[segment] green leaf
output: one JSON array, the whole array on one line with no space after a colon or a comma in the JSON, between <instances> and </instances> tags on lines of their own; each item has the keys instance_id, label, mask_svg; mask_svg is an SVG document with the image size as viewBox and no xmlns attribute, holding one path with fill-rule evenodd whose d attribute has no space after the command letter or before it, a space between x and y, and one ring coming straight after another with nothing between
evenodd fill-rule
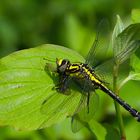
<instances>
[{"instance_id":1,"label":"green leaf","mask_svg":"<svg viewBox=\"0 0 140 140\"><path fill-rule=\"evenodd\" d=\"M107 130L103 127L105 126L103 126L99 123L93 119L89 122L89 126L91 130L95 135L97 139L98 140L105 140L106 134L107 136Z\"/></svg>"},{"instance_id":2,"label":"green leaf","mask_svg":"<svg viewBox=\"0 0 140 140\"><path fill-rule=\"evenodd\" d=\"M138 55L136 50L136 54L133 55L130 60L130 64L134 72L135 71L135 72L140 72L140 58L139 58L139 52L138 52ZM139 50L138 50L139 51Z\"/></svg>"},{"instance_id":3,"label":"green leaf","mask_svg":"<svg viewBox=\"0 0 140 140\"><path fill-rule=\"evenodd\" d=\"M113 137L113 140L120 140L120 136L118 130L112 126L107 124L102 125L106 128L107 134L105 138L105 140L111 140Z\"/></svg>"},{"instance_id":4,"label":"green leaf","mask_svg":"<svg viewBox=\"0 0 140 140\"><path fill-rule=\"evenodd\" d=\"M124 83L125 85L128 81L132 80L136 80L139 81L140 79L140 58L138 56L134 55L133 55L130 60L130 65L132 69L129 73L129 74L124 80L123 78L123 82L122 80L119 86L119 90L123 85L124 87Z\"/></svg>"},{"instance_id":5,"label":"green leaf","mask_svg":"<svg viewBox=\"0 0 140 140\"><path fill-rule=\"evenodd\" d=\"M65 95L58 93L53 89L52 89L55 85L55 76L53 80L45 69L46 61L42 58L48 58L46 59L51 60L50 63L55 64L56 58L63 58L70 59L71 62L77 61L83 62L84 58L74 51L60 46L48 44L44 45L38 47L20 51L11 54L5 57L0 60L0 125L10 125L18 129L22 129L31 130L50 126L53 124L57 123L62 120L68 116L72 116L79 102L81 95L77 90L71 92L71 95ZM41 110L43 103L47 98L49 103L46 112L49 111L47 115L42 113ZM52 96L53 94L53 98L49 98Z\"/></svg>"},{"instance_id":6,"label":"green leaf","mask_svg":"<svg viewBox=\"0 0 140 140\"><path fill-rule=\"evenodd\" d=\"M131 80L135 80L139 81L140 79L140 71L139 73L131 72L130 73L128 76L128 77L125 78L120 84L118 88L119 89L123 88L121 87L125 85L123 84L125 84L129 81Z\"/></svg>"},{"instance_id":7,"label":"green leaf","mask_svg":"<svg viewBox=\"0 0 140 140\"><path fill-rule=\"evenodd\" d=\"M124 26L122 21L119 15L117 15L117 21L112 34L112 43L113 49L116 43L116 38L118 35L119 34L124 30Z\"/></svg>"},{"instance_id":8,"label":"green leaf","mask_svg":"<svg viewBox=\"0 0 140 140\"><path fill-rule=\"evenodd\" d=\"M113 49L114 49L114 55L116 63L120 64L127 60L129 57L130 59L130 57L140 45L140 24L138 23L136 24L132 24L123 30L123 32L118 35L116 39L116 43Z\"/></svg>"},{"instance_id":9,"label":"green leaf","mask_svg":"<svg viewBox=\"0 0 140 140\"><path fill-rule=\"evenodd\" d=\"M133 9L131 15L131 17L134 23L140 23L140 9Z\"/></svg>"},{"instance_id":10,"label":"green leaf","mask_svg":"<svg viewBox=\"0 0 140 140\"><path fill-rule=\"evenodd\" d=\"M93 120L90 121L89 125L91 132L95 135L97 140L109 140L113 138L115 140L120 140L120 137L118 131L111 126L110 126L106 124L103 125L99 123L93 119Z\"/></svg>"}]
</instances>

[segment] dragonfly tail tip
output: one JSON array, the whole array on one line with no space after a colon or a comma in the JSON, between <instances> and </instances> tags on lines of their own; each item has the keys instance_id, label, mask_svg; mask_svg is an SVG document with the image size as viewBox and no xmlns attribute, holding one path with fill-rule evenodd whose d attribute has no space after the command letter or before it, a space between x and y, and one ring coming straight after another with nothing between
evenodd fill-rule
<instances>
[{"instance_id":1,"label":"dragonfly tail tip","mask_svg":"<svg viewBox=\"0 0 140 140\"><path fill-rule=\"evenodd\" d=\"M137 117L136 117L138 122L140 122L140 112L137 112Z\"/></svg>"}]
</instances>

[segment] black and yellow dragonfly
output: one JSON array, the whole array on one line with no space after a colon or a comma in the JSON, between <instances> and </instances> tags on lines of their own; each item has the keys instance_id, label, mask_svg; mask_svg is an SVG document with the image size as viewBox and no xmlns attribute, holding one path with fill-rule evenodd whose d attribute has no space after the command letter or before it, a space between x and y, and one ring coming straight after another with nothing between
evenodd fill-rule
<instances>
[{"instance_id":1,"label":"black and yellow dragonfly","mask_svg":"<svg viewBox=\"0 0 140 140\"><path fill-rule=\"evenodd\" d=\"M80 80L86 79L88 83L90 83L93 87L95 89L99 89L105 92L106 93L115 100L123 107L128 111L130 112L132 116L137 118L138 121L140 121L140 112L139 112L124 101L111 90L104 84L106 83L102 81L96 74L94 70L85 63L70 63L70 61L65 59L58 59L56 60L57 66L57 71L61 76L60 84L61 86L59 88L60 92L64 92L65 91L67 87L66 88L66 83L69 76L73 77Z\"/></svg>"},{"instance_id":2,"label":"black and yellow dragonfly","mask_svg":"<svg viewBox=\"0 0 140 140\"><path fill-rule=\"evenodd\" d=\"M115 61L112 58L108 60L106 59L105 58L104 63L98 59L96 51L97 51L98 38L96 38L86 58L85 63L78 62L74 63L70 62L69 60L64 58L60 59L56 58L57 73L58 73L59 78L59 82L56 86L56 89L60 92L65 94L69 87L68 87L71 80L76 81L82 90L81 89L82 95L82 97L80 101L79 105L76 110L72 120L76 120L78 116L77 114L83 110L84 114L80 113L85 117L83 120L89 121L93 116L93 115L97 109L96 103L97 105L98 103L98 96L96 93L96 89L99 89L106 93L113 99L116 101L134 117L139 121L140 121L140 112L133 108L123 100L111 90L108 85L109 82L104 81L99 74L104 75L105 75L104 72L109 71L113 68L113 65ZM124 52L120 52L117 56L122 55L123 57L130 51L126 49ZM99 54L105 55L106 53L107 48L104 48ZM112 76L111 73L109 76L113 77ZM46 100L43 104L43 106L46 102ZM73 128L76 129L80 129L78 128ZM78 120L80 120L79 117ZM74 122L76 121L71 121ZM73 130L76 131L78 130Z\"/></svg>"},{"instance_id":3,"label":"black and yellow dragonfly","mask_svg":"<svg viewBox=\"0 0 140 140\"><path fill-rule=\"evenodd\" d=\"M58 88L59 91L63 93L67 88L68 82L70 77L75 79L80 83L81 81L85 81L83 82L90 87L90 90L94 90L99 89L106 93L112 98L116 101L134 117L140 122L140 112L133 108L127 103L117 95L110 89L108 87L107 83L102 80L98 74L96 74L96 67L98 67L97 62L94 57L94 53L97 45L97 41L99 41L96 39L93 46L92 47L87 56L86 61L85 63L71 63L69 60L65 59L56 59L57 68L57 72L59 75L60 80L57 88ZM91 91L87 91L87 106L89 106L90 92ZM92 68L90 65L97 64L95 65L97 66ZM82 87L85 88L85 84L83 84ZM111 67L108 65L106 65L106 67ZM86 88L87 90L87 87Z\"/></svg>"}]
</instances>

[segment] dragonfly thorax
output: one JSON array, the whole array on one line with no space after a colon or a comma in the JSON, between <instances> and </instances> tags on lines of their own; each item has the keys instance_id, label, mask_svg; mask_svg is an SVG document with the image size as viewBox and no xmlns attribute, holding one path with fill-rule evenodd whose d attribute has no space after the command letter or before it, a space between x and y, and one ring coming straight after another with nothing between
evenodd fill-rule
<instances>
[{"instance_id":1,"label":"dragonfly thorax","mask_svg":"<svg viewBox=\"0 0 140 140\"><path fill-rule=\"evenodd\" d=\"M69 76L78 78L79 79L84 79L89 81L95 84L95 83L99 84L101 83L97 76L95 75L94 70L87 65L88 64L80 63L70 63L70 61L66 59L56 59L57 68L57 72L60 73L64 73L64 74Z\"/></svg>"}]
</instances>

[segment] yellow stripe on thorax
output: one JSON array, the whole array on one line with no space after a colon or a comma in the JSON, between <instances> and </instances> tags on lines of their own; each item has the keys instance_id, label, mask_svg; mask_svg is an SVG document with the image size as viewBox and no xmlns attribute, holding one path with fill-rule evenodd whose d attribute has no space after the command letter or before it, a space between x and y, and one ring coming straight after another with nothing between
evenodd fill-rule
<instances>
[{"instance_id":1,"label":"yellow stripe on thorax","mask_svg":"<svg viewBox=\"0 0 140 140\"><path fill-rule=\"evenodd\" d=\"M70 65L69 70L75 69L79 69L79 66L77 65Z\"/></svg>"}]
</instances>

